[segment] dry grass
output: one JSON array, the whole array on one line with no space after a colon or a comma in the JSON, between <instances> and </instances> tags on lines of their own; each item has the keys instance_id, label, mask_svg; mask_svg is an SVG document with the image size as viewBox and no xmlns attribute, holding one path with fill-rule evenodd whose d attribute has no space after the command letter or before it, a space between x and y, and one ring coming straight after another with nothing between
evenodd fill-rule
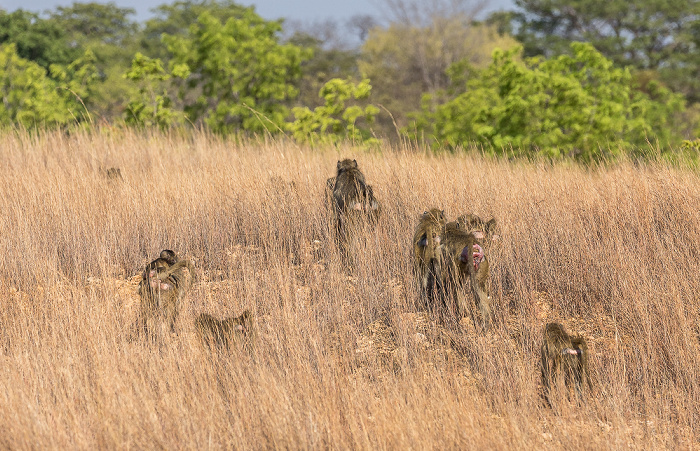
<instances>
[{"instance_id":1,"label":"dry grass","mask_svg":"<svg viewBox=\"0 0 700 451\"><path fill-rule=\"evenodd\" d=\"M462 156L434 156L387 150L381 154L364 154L349 148L319 152L281 142L233 144L205 135L184 138L105 131L96 135L4 135L0 145L0 447L16 449L78 448L193 449L325 448L378 449L679 449L700 447L699 339L700 310L700 185L697 174L663 167L639 168L629 165L600 170L491 162ZM412 307L417 289L411 274L410 241L418 213L431 206L441 206L451 218L467 211L499 218L501 242L491 249L491 287L496 325L494 332L482 336L467 322L462 333L446 330ZM136 289L140 270L165 247L194 260L202 276L187 297L179 322L179 333L152 344L129 338L138 303ZM342 270L323 201L323 188L339 157L356 157L384 207L379 229L364 236L356 251L357 267L349 274ZM538 353L545 322L562 321L571 332L585 334L591 350L597 392L581 408L562 400L555 410L543 407L539 393ZM256 314L260 339L252 355L238 349L210 358L193 337L192 322L195 314L236 315L248 307ZM124 182L108 182L99 168L120 166Z\"/></svg>"}]
</instances>

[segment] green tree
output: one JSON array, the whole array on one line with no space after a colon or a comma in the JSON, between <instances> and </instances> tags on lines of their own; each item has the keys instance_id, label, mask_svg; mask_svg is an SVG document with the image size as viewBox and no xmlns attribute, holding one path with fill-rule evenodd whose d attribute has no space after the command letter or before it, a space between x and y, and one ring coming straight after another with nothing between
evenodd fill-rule
<instances>
[{"instance_id":1,"label":"green tree","mask_svg":"<svg viewBox=\"0 0 700 451\"><path fill-rule=\"evenodd\" d=\"M692 101L700 101L700 83L697 76L700 69L700 55L698 51L700 43L700 2L693 0L641 0L632 2L624 0L515 0L516 12L491 19L499 22L510 21L509 29L515 32L516 38L523 43L525 56L543 55L547 57L567 52L571 41L589 42L603 54L618 65L657 71L661 80L674 90L682 92Z\"/></svg>"},{"instance_id":2,"label":"green tree","mask_svg":"<svg viewBox=\"0 0 700 451\"><path fill-rule=\"evenodd\" d=\"M335 144L345 141L372 146L379 144L379 140L373 136L371 132L366 126L371 124L379 110L376 106L368 104L364 108L357 103L366 101L369 97L371 90L371 86L367 78L356 85L349 80L332 79L320 90L319 95L324 101L324 105L316 107L313 111L306 107L296 107L292 109L295 120L287 126L297 141L313 145L324 144ZM349 100L355 104L346 106ZM364 122L365 126L357 123Z\"/></svg>"},{"instance_id":3,"label":"green tree","mask_svg":"<svg viewBox=\"0 0 700 451\"><path fill-rule=\"evenodd\" d=\"M189 71L185 65L174 66L170 74L164 70L162 63L159 59L151 59L138 52L133 59L131 69L123 76L139 85L139 96L129 102L124 117L126 123L140 127L157 127L164 129L183 124L185 119L184 113L174 108L172 99L168 92L169 81L174 77L184 79L189 75Z\"/></svg>"},{"instance_id":4,"label":"green tree","mask_svg":"<svg viewBox=\"0 0 700 451\"><path fill-rule=\"evenodd\" d=\"M462 61L476 68L486 67L495 48L513 48L517 43L510 37L498 35L493 26L473 24L467 16L458 14L450 17L433 16L427 24L414 25L405 23L393 23L387 28L373 28L362 47L359 65L362 76L371 80L374 90L372 101L385 107L390 111L399 127L404 127L409 123L410 113L420 110L422 96L427 92L433 107L445 100L445 91L451 84L446 71L452 64ZM384 136L393 136L394 125L390 118L385 118L379 122Z\"/></svg>"},{"instance_id":5,"label":"green tree","mask_svg":"<svg viewBox=\"0 0 700 451\"><path fill-rule=\"evenodd\" d=\"M440 145L461 146L476 142L496 152L525 156L540 155L553 158L568 157L587 162L615 156L622 149L632 150L637 146L646 147L647 141L659 140L662 145L675 142L676 137L671 135L673 115L683 109L682 96L671 93L658 84L648 87L653 90L653 96L633 89L631 71L616 67L589 44L571 43L571 55L565 55L550 59L530 58L521 61L517 55L518 50L495 51L492 64L479 78L469 79L464 93L438 107L435 113L422 118L421 126L428 124L428 132Z\"/></svg>"},{"instance_id":6,"label":"green tree","mask_svg":"<svg viewBox=\"0 0 700 451\"><path fill-rule=\"evenodd\" d=\"M302 61L309 56L309 52L291 44L280 44L278 35L282 25L277 21L265 21L251 9L246 9L241 17L231 17L224 23L207 12L201 14L196 23L192 24L186 36L164 34L163 39L173 56L169 65L186 65L192 73L181 86L180 95L186 114L195 122L205 122L213 130L218 132L261 131L265 130L276 132L282 127L289 111L284 103L298 95L294 83L301 75L300 65Z\"/></svg>"},{"instance_id":7,"label":"green tree","mask_svg":"<svg viewBox=\"0 0 700 451\"><path fill-rule=\"evenodd\" d=\"M163 4L153 9L154 17L148 20L141 35L139 48L142 53L152 58L160 58L164 63L168 62L171 56L166 45L160 40L163 34L174 36L187 36L191 25L197 22L200 15L206 11L224 23L231 18L243 18L247 10L255 11L253 7L244 7L231 0L181 0L170 3Z\"/></svg>"},{"instance_id":8,"label":"green tree","mask_svg":"<svg viewBox=\"0 0 700 451\"><path fill-rule=\"evenodd\" d=\"M87 106L94 114L108 120L119 117L128 99L134 95L130 90L133 86L121 76L128 70L131 59L136 51L137 38L140 28L139 24L130 18L136 13L133 8L121 8L112 3L103 4L94 2L85 3L75 2L70 6L60 6L50 13L50 20L64 31L71 45L83 51L88 50L94 54L95 59L94 64L100 74Z\"/></svg>"},{"instance_id":9,"label":"green tree","mask_svg":"<svg viewBox=\"0 0 700 451\"><path fill-rule=\"evenodd\" d=\"M94 67L91 63L91 57L89 53L68 66L52 65L52 71L59 82L48 77L43 67L18 55L14 44L0 45L0 95L2 103L0 105L0 125L5 126L19 125L26 128L43 127L54 127L79 122L85 119L85 110L81 103L80 95L88 96L91 84L95 76Z\"/></svg>"},{"instance_id":10,"label":"green tree","mask_svg":"<svg viewBox=\"0 0 700 451\"><path fill-rule=\"evenodd\" d=\"M80 55L81 51L69 45L68 37L65 29L54 21L40 18L37 14L19 9L9 14L0 9L0 44L15 44L17 55L22 58L36 63L48 71L50 64L69 64Z\"/></svg>"}]
</instances>

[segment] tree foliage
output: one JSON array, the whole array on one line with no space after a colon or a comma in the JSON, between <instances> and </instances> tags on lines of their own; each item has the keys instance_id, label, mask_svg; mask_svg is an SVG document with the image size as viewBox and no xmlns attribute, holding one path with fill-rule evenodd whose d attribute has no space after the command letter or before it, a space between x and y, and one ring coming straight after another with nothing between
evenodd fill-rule
<instances>
[{"instance_id":1,"label":"tree foliage","mask_svg":"<svg viewBox=\"0 0 700 451\"><path fill-rule=\"evenodd\" d=\"M420 110L422 96L427 93L434 106L444 100L443 93L450 83L446 70L457 61L467 62L475 68L486 67L495 48L513 48L517 43L510 38L498 35L492 26L470 24L465 16L443 17L436 16L427 26L420 26L396 23L386 28L374 28L363 46L359 66L363 77L370 79L375 90L373 101L386 107L393 115L399 126L408 125L408 113ZM394 124L389 121L384 128L386 132L393 131Z\"/></svg>"},{"instance_id":2,"label":"tree foliage","mask_svg":"<svg viewBox=\"0 0 700 451\"><path fill-rule=\"evenodd\" d=\"M379 110L376 106L369 104L363 107L357 103L368 100L372 88L367 78L356 85L349 80L332 79L319 91L319 97L324 98L324 105L316 107L313 111L306 107L299 107L293 108L294 121L289 124L289 129L297 141L314 145L323 144L335 144L345 141L371 146L379 144L378 139L373 136L367 126L371 124ZM347 106L348 101L355 103ZM364 122L364 126L357 123Z\"/></svg>"},{"instance_id":3,"label":"tree foliage","mask_svg":"<svg viewBox=\"0 0 700 451\"><path fill-rule=\"evenodd\" d=\"M673 114L683 109L683 99L657 84L652 85L653 96L633 89L631 75L628 69L617 68L589 44L571 43L571 54L548 59L534 57L521 61L516 50L494 52L493 62L479 77L468 81L465 92L438 107L433 115L428 110L419 125L433 137L436 143L453 147L475 142L485 146L495 152L526 156L539 155L555 158L566 156L582 161L592 161L613 156L619 151L645 145L657 138L663 146L674 138L670 133Z\"/></svg>"},{"instance_id":4,"label":"tree foliage","mask_svg":"<svg viewBox=\"0 0 700 451\"><path fill-rule=\"evenodd\" d=\"M700 67L699 47L700 43L700 3L696 0L640 0L632 2L625 0L515 0L516 12L507 15L508 27L523 44L526 56L544 55L548 57L568 51L569 43L575 41L589 42L603 54L618 65L657 71L663 82L690 97L692 101L700 100L697 72Z\"/></svg>"},{"instance_id":5,"label":"tree foliage","mask_svg":"<svg viewBox=\"0 0 700 451\"><path fill-rule=\"evenodd\" d=\"M185 80L189 75L189 69L184 65L175 65L170 74L164 70L162 62L158 59L151 59L138 52L133 59L131 69L123 76L139 85L139 97L130 101L126 109L124 118L126 123L144 128L157 127L164 130L174 126L183 124L185 119L184 113L174 107L172 97L168 92L169 82L173 77Z\"/></svg>"},{"instance_id":6,"label":"tree foliage","mask_svg":"<svg viewBox=\"0 0 700 451\"><path fill-rule=\"evenodd\" d=\"M207 12L202 13L185 36L164 34L163 38L173 56L170 62L171 66L185 64L192 73L181 86L180 97L185 104L185 112L193 122L205 122L212 130L220 132L237 132L245 130L254 132L280 130L289 111L284 102L298 94L293 82L301 75L300 69L301 61L309 56L309 52L292 44L279 44L278 36L281 26L279 22L262 20L251 8L244 11L241 17L231 17L224 23Z\"/></svg>"},{"instance_id":7,"label":"tree foliage","mask_svg":"<svg viewBox=\"0 0 700 451\"><path fill-rule=\"evenodd\" d=\"M0 106L0 126L20 125L26 128L61 126L86 120L86 112L83 102L83 98L87 99L96 76L93 56L89 53L67 66L52 65L51 70L55 79L48 77L45 70L39 64L20 57L14 44L0 45L0 94L2 102Z\"/></svg>"},{"instance_id":8,"label":"tree foliage","mask_svg":"<svg viewBox=\"0 0 700 451\"><path fill-rule=\"evenodd\" d=\"M51 64L68 64L80 55L80 50L71 46L68 40L66 30L55 21L40 18L37 14L19 9L9 14L0 9L0 44L14 44L18 57L34 62L48 71Z\"/></svg>"}]
</instances>

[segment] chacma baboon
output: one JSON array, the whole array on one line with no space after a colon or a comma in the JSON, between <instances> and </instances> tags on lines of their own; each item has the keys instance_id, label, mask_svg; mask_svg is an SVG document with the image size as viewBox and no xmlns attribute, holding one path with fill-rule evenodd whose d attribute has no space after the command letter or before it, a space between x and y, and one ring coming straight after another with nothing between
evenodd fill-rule
<instances>
[{"instance_id":1,"label":"chacma baboon","mask_svg":"<svg viewBox=\"0 0 700 451\"><path fill-rule=\"evenodd\" d=\"M245 310L240 316L227 318L222 320L217 319L211 315L203 313L198 316L195 321L195 330L199 339L210 349L217 348L229 348L230 344L235 343L243 344L246 348L252 345L254 337L253 315L249 310Z\"/></svg>"},{"instance_id":2,"label":"chacma baboon","mask_svg":"<svg viewBox=\"0 0 700 451\"><path fill-rule=\"evenodd\" d=\"M581 336L572 336L567 333L562 325L558 323L548 323L545 328L541 353L541 373L544 397L551 408L552 384L556 384L563 374L566 389L570 390L574 384L580 401L582 397L583 388L592 389L592 383L590 378L588 362L588 349L585 339Z\"/></svg>"},{"instance_id":3,"label":"chacma baboon","mask_svg":"<svg viewBox=\"0 0 700 451\"><path fill-rule=\"evenodd\" d=\"M466 214L457 218L456 221L449 223L450 228L455 227L474 234L474 235L478 240L482 240L485 245L497 238L496 231L497 223L495 218L485 221L478 216L473 214Z\"/></svg>"},{"instance_id":4,"label":"chacma baboon","mask_svg":"<svg viewBox=\"0 0 700 451\"><path fill-rule=\"evenodd\" d=\"M432 308L436 293L439 288L439 266L440 268L438 248L444 235L445 221L444 211L434 208L424 212L420 217L414 232L413 244L414 262L414 271L418 280L419 285L421 302L426 306Z\"/></svg>"},{"instance_id":5,"label":"chacma baboon","mask_svg":"<svg viewBox=\"0 0 700 451\"><path fill-rule=\"evenodd\" d=\"M106 170L106 175L107 179L112 180L119 180L119 181L123 180L121 173L120 168L111 167Z\"/></svg>"},{"instance_id":6,"label":"chacma baboon","mask_svg":"<svg viewBox=\"0 0 700 451\"><path fill-rule=\"evenodd\" d=\"M381 212L381 205L375 197L371 186L366 184L364 175L359 169L356 160L345 159L337 162L337 173L335 177L327 179L327 188L333 183L332 195L333 209L338 239L343 258L349 258L348 251L352 228L365 224L376 224Z\"/></svg>"},{"instance_id":7,"label":"chacma baboon","mask_svg":"<svg viewBox=\"0 0 700 451\"><path fill-rule=\"evenodd\" d=\"M194 265L188 260L180 260L172 250L163 250L159 257L147 265L143 274L138 291L141 299L139 323L139 329L147 335L153 326L150 322L165 317L172 333L174 331L181 300L189 289L195 277Z\"/></svg>"},{"instance_id":8,"label":"chacma baboon","mask_svg":"<svg viewBox=\"0 0 700 451\"><path fill-rule=\"evenodd\" d=\"M488 295L486 285L488 277L488 266L483 249L473 233L458 228L450 227L445 233L438 250L440 254L438 261L441 265L440 278L444 287L443 294L446 307L454 304L454 312L458 320L466 315L471 310L468 306L465 291L467 281L469 281L475 304L480 309L481 321L480 327L484 330L490 329L491 318L490 301ZM477 325L476 316L472 315L475 325Z\"/></svg>"}]
</instances>

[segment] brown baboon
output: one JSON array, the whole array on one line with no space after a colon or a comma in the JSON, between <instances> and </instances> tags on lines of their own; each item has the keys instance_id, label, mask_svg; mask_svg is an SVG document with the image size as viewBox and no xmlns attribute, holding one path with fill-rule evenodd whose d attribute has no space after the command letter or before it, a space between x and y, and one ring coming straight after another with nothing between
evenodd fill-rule
<instances>
[{"instance_id":1,"label":"brown baboon","mask_svg":"<svg viewBox=\"0 0 700 451\"><path fill-rule=\"evenodd\" d=\"M488 257L481 246L487 249L492 241L499 237L495 234L497 223L495 218L485 221L478 216L473 214L466 214L459 217L446 225L446 235L458 230L465 231L472 234L476 240L476 244L480 249L473 254L475 260L474 265L476 281L480 298L485 294L487 300L490 301L487 284L490 268ZM478 304L482 303L479 299Z\"/></svg>"},{"instance_id":2,"label":"brown baboon","mask_svg":"<svg viewBox=\"0 0 700 451\"><path fill-rule=\"evenodd\" d=\"M476 315L472 315L475 325L483 330L489 330L491 321L490 299L487 292L486 284L488 277L488 266L483 249L474 234L462 229L451 226L447 228L439 248L440 256L438 260L441 265L440 278L444 287L442 293L446 306L453 310L458 320L466 315L470 311L464 290L468 279L470 284L475 303L480 310L481 318L481 324L477 326Z\"/></svg>"},{"instance_id":3,"label":"brown baboon","mask_svg":"<svg viewBox=\"0 0 700 451\"><path fill-rule=\"evenodd\" d=\"M457 220L451 223L456 225L456 227L467 231L474 234L478 240L483 240L484 244L487 245L491 241L499 237L495 234L497 225L496 219L492 218L488 221L482 220L479 216L472 214L466 214L457 218Z\"/></svg>"},{"instance_id":4,"label":"brown baboon","mask_svg":"<svg viewBox=\"0 0 700 451\"><path fill-rule=\"evenodd\" d=\"M551 408L551 395L552 383L556 384L563 372L565 387L570 390L573 382L580 401L584 387L592 390L592 383L590 378L588 362L588 349L585 339L581 336L570 336L560 323L548 323L545 328L541 353L541 373L544 397Z\"/></svg>"},{"instance_id":5,"label":"brown baboon","mask_svg":"<svg viewBox=\"0 0 700 451\"><path fill-rule=\"evenodd\" d=\"M219 320L208 314L203 313L198 316L195 321L195 330L199 338L209 349L218 348L229 348L231 343L240 343L247 347L251 347L254 337L253 318L252 314L249 310L245 310L240 316Z\"/></svg>"},{"instance_id":6,"label":"brown baboon","mask_svg":"<svg viewBox=\"0 0 700 451\"><path fill-rule=\"evenodd\" d=\"M189 289L195 277L194 265L188 260L179 260L174 252L169 250L163 250L159 257L146 266L138 291L141 299L139 325L139 329L147 335L151 327L150 322L157 318L165 317L168 322L171 332L174 332L181 300Z\"/></svg>"},{"instance_id":7,"label":"brown baboon","mask_svg":"<svg viewBox=\"0 0 700 451\"><path fill-rule=\"evenodd\" d=\"M366 184L364 175L359 169L356 160L345 159L337 162L337 175L333 178L329 178L326 183L328 189L333 182L332 193L333 210L341 253L344 259L349 257L348 252L349 242L351 238L351 229L365 223L376 224L381 211L381 206L374 195L372 187Z\"/></svg>"},{"instance_id":8,"label":"brown baboon","mask_svg":"<svg viewBox=\"0 0 700 451\"><path fill-rule=\"evenodd\" d=\"M106 177L110 180L119 180L119 181L123 180L121 173L120 168L111 167L106 170Z\"/></svg>"},{"instance_id":9,"label":"brown baboon","mask_svg":"<svg viewBox=\"0 0 700 451\"><path fill-rule=\"evenodd\" d=\"M421 302L425 304L422 306L432 308L436 293L439 289L439 260L440 255L437 251L444 233L445 221L444 211L434 208L424 212L421 216L414 232L413 244L414 260L414 271L418 280L419 285Z\"/></svg>"}]
</instances>

